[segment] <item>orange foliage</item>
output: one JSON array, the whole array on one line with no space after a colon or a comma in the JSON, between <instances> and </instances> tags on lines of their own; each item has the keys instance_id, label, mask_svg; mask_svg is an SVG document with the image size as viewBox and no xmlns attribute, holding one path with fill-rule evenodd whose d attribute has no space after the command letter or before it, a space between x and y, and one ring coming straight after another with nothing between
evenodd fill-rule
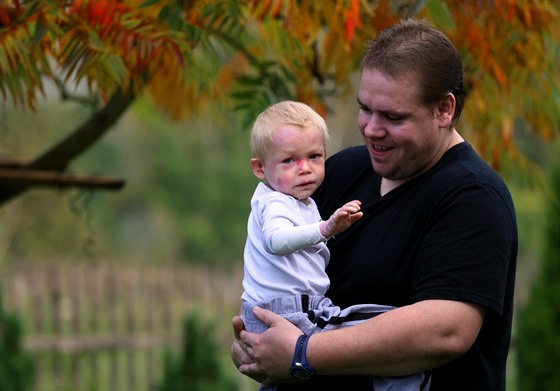
<instances>
[{"instance_id":1,"label":"orange foliage","mask_svg":"<svg viewBox=\"0 0 560 391\"><path fill-rule=\"evenodd\" d=\"M344 9L345 32L344 36L345 40L345 44L348 49L354 37L354 33L356 28L361 28L362 26L360 15L360 0L350 0L348 8Z\"/></svg>"},{"instance_id":2,"label":"orange foliage","mask_svg":"<svg viewBox=\"0 0 560 391\"><path fill-rule=\"evenodd\" d=\"M374 26L377 31L380 31L392 25L397 22L400 18L398 14L392 11L390 7L390 0L380 0L376 8L372 11L372 15L369 19L369 23Z\"/></svg>"},{"instance_id":3,"label":"orange foliage","mask_svg":"<svg viewBox=\"0 0 560 391\"><path fill-rule=\"evenodd\" d=\"M559 77L551 54L559 51L558 11L551 1L509 0L448 2L435 0L419 5L419 1L307 0L244 0L240 1L198 0L179 2L172 0L154 1L141 7L145 0L74 0L68 9L66 1L27 1L23 3L14 0L0 4L0 94L33 107L37 90L42 91L43 76L52 76L51 59L58 61L66 81L84 79L90 87L106 94L118 87L132 83L141 89L146 79L155 102L177 118L191 114L196 107L210 104L231 92L239 76L249 75L265 84L271 82L264 70L271 63L286 74L284 86L294 98L305 101L326 115L323 93L325 86L333 87L337 93L351 91L350 77L357 69L365 42L409 12L439 23L439 27L451 38L467 61L465 81L469 88L469 103L461 122L463 128L470 131L482 149L488 146L489 161L497 159L496 145L514 152L512 123L519 117L544 138L556 138L560 126L554 118L553 94L558 93ZM32 4L36 8L20 20ZM205 68L202 77L197 77L199 68Z\"/></svg>"}]
</instances>

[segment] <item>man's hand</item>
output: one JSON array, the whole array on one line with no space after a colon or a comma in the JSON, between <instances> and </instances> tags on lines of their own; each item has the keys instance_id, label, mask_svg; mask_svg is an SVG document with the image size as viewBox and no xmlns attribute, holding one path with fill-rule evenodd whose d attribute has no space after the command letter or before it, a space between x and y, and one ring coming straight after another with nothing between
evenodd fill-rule
<instances>
[{"instance_id":1,"label":"man's hand","mask_svg":"<svg viewBox=\"0 0 560 391\"><path fill-rule=\"evenodd\" d=\"M244 345L240 337L240 332L244 329L244 325L242 320L240 316L235 316L232 320L232 324L234 333L234 337L231 348L231 356L234 363L237 368L244 364L249 364L254 362L251 356L248 355L244 349Z\"/></svg>"},{"instance_id":2,"label":"man's hand","mask_svg":"<svg viewBox=\"0 0 560 391\"><path fill-rule=\"evenodd\" d=\"M293 381L289 370L291 363L297 338L302 334L301 330L282 317L259 307L254 307L254 315L270 328L262 334L252 333L245 331L241 318L237 316L233 318L234 339L232 344L231 353L233 362L238 368L240 372L266 386L279 383Z\"/></svg>"}]
</instances>

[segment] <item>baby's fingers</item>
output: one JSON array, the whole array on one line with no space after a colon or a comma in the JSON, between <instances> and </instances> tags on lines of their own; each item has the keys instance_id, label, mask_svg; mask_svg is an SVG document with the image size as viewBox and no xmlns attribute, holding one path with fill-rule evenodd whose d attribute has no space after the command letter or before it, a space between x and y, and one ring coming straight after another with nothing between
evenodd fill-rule
<instances>
[{"instance_id":1,"label":"baby's fingers","mask_svg":"<svg viewBox=\"0 0 560 391\"><path fill-rule=\"evenodd\" d=\"M353 223L359 219L363 217L363 212L359 211L361 212L358 212L350 214L348 219L350 223Z\"/></svg>"}]
</instances>

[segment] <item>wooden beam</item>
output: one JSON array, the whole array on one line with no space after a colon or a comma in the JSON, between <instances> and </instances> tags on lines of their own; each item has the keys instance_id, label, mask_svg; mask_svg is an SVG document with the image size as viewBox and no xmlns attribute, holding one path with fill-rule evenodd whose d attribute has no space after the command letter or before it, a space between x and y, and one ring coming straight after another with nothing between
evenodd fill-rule
<instances>
[{"instance_id":1,"label":"wooden beam","mask_svg":"<svg viewBox=\"0 0 560 391\"><path fill-rule=\"evenodd\" d=\"M39 187L66 188L74 187L95 189L96 188L111 190L119 190L124 186L125 181L121 179L113 179L104 177L88 176L80 176L54 171L31 170L20 168L16 169L4 168L0 168L0 189L5 188L22 186Z\"/></svg>"},{"instance_id":2,"label":"wooden beam","mask_svg":"<svg viewBox=\"0 0 560 391\"><path fill-rule=\"evenodd\" d=\"M29 165L30 162L17 159L9 158L4 157L0 156L0 169L7 168L24 168Z\"/></svg>"}]
</instances>

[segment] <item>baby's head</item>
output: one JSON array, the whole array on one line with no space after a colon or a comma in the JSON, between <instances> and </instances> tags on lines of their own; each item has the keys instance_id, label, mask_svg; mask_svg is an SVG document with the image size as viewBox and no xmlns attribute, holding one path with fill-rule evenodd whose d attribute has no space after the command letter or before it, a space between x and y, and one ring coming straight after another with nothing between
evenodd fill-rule
<instances>
[{"instance_id":1,"label":"baby's head","mask_svg":"<svg viewBox=\"0 0 560 391\"><path fill-rule=\"evenodd\" d=\"M330 140L329 132L325 121L317 112L307 105L303 103L294 101L281 101L266 108L257 118L253 126L251 134L251 149L253 158L265 159L267 153L270 148L274 148L273 138L274 132L284 126L292 126L302 128L315 128L321 132L324 140L324 144L325 150Z\"/></svg>"},{"instance_id":2,"label":"baby's head","mask_svg":"<svg viewBox=\"0 0 560 391\"><path fill-rule=\"evenodd\" d=\"M251 135L251 146L252 152L251 167L255 176L264 181L273 189L291 195L297 199L304 200L311 195L322 182L324 178L324 163L326 156L326 150L329 139L329 133L324 119L310 107L304 103L292 101L283 101L270 106L259 115L254 124Z\"/></svg>"}]
</instances>

